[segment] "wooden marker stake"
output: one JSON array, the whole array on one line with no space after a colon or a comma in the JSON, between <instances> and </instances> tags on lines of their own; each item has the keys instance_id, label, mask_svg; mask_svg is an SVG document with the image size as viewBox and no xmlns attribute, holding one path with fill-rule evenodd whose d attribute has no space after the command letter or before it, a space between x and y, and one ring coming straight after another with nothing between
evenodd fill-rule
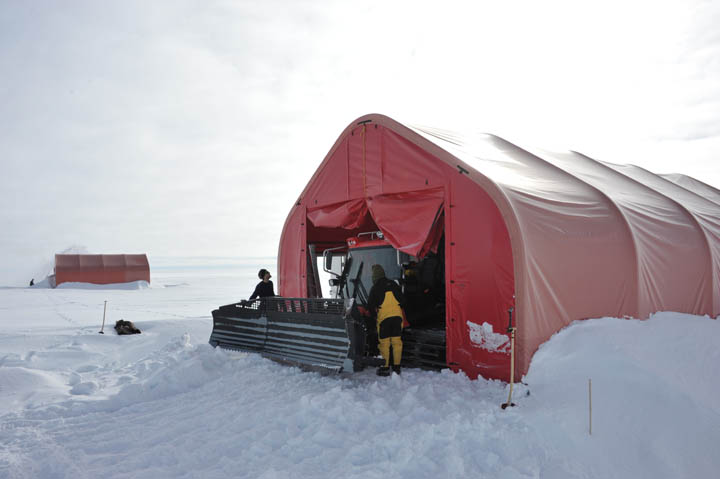
<instances>
[{"instance_id":1,"label":"wooden marker stake","mask_svg":"<svg viewBox=\"0 0 720 479\"><path fill-rule=\"evenodd\" d=\"M104 334L104 327L106 314L107 300L104 301L104 306L103 319L102 324L101 331L99 331L99 334Z\"/></svg>"}]
</instances>

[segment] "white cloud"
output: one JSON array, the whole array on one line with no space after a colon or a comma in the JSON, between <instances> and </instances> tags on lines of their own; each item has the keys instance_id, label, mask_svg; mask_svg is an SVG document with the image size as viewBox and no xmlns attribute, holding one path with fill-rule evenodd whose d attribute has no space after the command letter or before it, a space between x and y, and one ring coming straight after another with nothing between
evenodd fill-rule
<instances>
[{"instance_id":1,"label":"white cloud","mask_svg":"<svg viewBox=\"0 0 720 479\"><path fill-rule=\"evenodd\" d=\"M129 251L162 254L274 255L286 213L338 135L352 119L369 112L382 112L403 121L449 128L468 125L537 147L574 149L605 161L635 163L657 172L682 172L720 186L718 111L720 104L720 8L713 2L466 2L259 2L109 2L77 1L54 5L4 1L0 7L0 122L0 188L3 264L0 283L24 283L24 277L10 275L29 255L46 257L74 242L98 252Z\"/></svg>"}]
</instances>

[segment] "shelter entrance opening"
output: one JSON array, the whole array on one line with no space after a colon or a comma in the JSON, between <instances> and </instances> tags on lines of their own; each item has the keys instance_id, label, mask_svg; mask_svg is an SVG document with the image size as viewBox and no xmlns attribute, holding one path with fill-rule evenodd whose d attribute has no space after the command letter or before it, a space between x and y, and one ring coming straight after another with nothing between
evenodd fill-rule
<instances>
[{"instance_id":1,"label":"shelter entrance opening","mask_svg":"<svg viewBox=\"0 0 720 479\"><path fill-rule=\"evenodd\" d=\"M328 248L323 254L322 263L324 271L332 276L329 281L331 298L351 299L353 303L353 314L367 321L367 329L370 336L368 343L368 354L373 354L374 340L374 325L369 321L368 314L364 309L372 283L372 266L378 264L383 267L386 277L398 283L405 297L405 326L403 330L403 365L435 369L446 367L445 278L444 237L439 242L437 252L430 252L422 258L411 256L394 248L382 235L372 232L347 239L345 247Z\"/></svg>"}]
</instances>

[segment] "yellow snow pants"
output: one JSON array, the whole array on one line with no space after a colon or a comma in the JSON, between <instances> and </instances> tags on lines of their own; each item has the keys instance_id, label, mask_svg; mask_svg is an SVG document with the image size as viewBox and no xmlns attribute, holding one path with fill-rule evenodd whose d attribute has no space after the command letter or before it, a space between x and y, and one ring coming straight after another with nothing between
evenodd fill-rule
<instances>
[{"instance_id":1,"label":"yellow snow pants","mask_svg":"<svg viewBox=\"0 0 720 479\"><path fill-rule=\"evenodd\" d=\"M378 324L379 351L385 360L385 366L389 367L392 360L392 365L399 366L401 363L403 345L401 340L402 326L402 318L397 316L382 319ZM392 347L392 358L390 352Z\"/></svg>"}]
</instances>

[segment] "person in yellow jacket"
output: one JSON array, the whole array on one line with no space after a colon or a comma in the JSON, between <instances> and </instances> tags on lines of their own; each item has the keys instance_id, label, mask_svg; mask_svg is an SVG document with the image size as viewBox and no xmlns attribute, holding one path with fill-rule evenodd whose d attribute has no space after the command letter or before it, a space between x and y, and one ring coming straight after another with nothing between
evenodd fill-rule
<instances>
[{"instance_id":1,"label":"person in yellow jacket","mask_svg":"<svg viewBox=\"0 0 720 479\"><path fill-rule=\"evenodd\" d=\"M401 338L403 323L403 307L405 303L404 297L398 283L385 277L385 272L381 265L375 264L372 268L372 278L373 284L368 297L368 310L376 316L376 320L379 342L379 349L382 356L385 360L385 365L378 368L377 375L386 376L390 375L391 359L392 361L392 371L400 375L401 370L402 344ZM390 353L392 348L392 358Z\"/></svg>"}]
</instances>

